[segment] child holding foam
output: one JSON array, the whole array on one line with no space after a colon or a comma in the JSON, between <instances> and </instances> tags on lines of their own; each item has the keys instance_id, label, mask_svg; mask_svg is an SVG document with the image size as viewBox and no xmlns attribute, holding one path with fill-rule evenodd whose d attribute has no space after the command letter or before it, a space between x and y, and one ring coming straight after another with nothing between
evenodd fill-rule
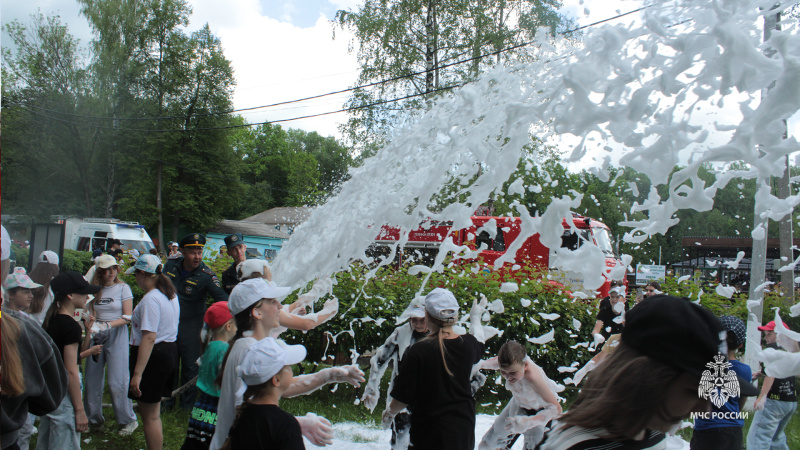
<instances>
[{"instance_id":1,"label":"child holding foam","mask_svg":"<svg viewBox=\"0 0 800 450\"><path fill-rule=\"evenodd\" d=\"M512 340L505 343L500 349L497 357L490 359L483 363L482 369L499 370L506 382L506 387L514 395L479 444L479 450L510 448L522 433L524 436L525 449L534 449L543 438L544 426L552 419L562 413L562 409L557 399L556 392L560 390L558 385L547 377L542 370L526 354L525 347L517 341Z\"/></svg>"},{"instance_id":2,"label":"child holding foam","mask_svg":"<svg viewBox=\"0 0 800 450\"><path fill-rule=\"evenodd\" d=\"M237 415L223 450L250 449L273 449L300 450L305 448L300 425L297 418L279 408L279 401L287 392L294 381L292 366L302 361L306 355L306 348L300 345L281 346L273 337L267 337L252 345L248 350L237 372L247 386L243 396L243 402L238 408Z\"/></svg>"}]
</instances>

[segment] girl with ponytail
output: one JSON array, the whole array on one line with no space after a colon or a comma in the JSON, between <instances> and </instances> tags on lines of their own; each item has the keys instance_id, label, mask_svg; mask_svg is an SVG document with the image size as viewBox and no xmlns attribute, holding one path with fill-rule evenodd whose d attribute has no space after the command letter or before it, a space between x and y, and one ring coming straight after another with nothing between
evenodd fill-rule
<instances>
[{"instance_id":1,"label":"girl with ponytail","mask_svg":"<svg viewBox=\"0 0 800 450\"><path fill-rule=\"evenodd\" d=\"M162 272L163 267L160 259L154 255L142 255L128 272L135 272L136 282L146 293L134 310L131 319L131 327L129 363L130 373L130 387L128 398L137 400L143 424L147 450L160 450L163 445L163 434L160 416L160 405L162 397L171 395L172 380L177 369L178 360L177 337L180 308L175 289L172 283Z\"/></svg>"},{"instance_id":2,"label":"girl with ponytail","mask_svg":"<svg viewBox=\"0 0 800 450\"><path fill-rule=\"evenodd\" d=\"M452 329L458 318L458 303L452 293L446 289L436 288L425 297L425 310L429 333L427 337L411 346L401 361L391 394L393 399L383 414L383 426L388 429L396 415L406 408L410 411L410 446L421 448L462 449L475 447L475 401L472 395L470 381L473 365L480 361L484 346L471 335L460 335Z\"/></svg>"}]
</instances>

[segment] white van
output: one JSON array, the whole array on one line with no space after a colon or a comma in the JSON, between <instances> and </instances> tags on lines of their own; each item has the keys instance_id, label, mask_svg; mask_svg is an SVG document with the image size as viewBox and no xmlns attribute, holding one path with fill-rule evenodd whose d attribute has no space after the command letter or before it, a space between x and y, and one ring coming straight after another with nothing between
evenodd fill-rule
<instances>
[{"instance_id":1,"label":"white van","mask_svg":"<svg viewBox=\"0 0 800 450\"><path fill-rule=\"evenodd\" d=\"M107 249L107 240L116 239L122 241L122 250L129 251L135 249L142 254L147 254L154 245L144 226L136 222L126 222L115 219L95 218L82 219L76 218L65 219L65 248L82 251L91 251L97 248Z\"/></svg>"}]
</instances>

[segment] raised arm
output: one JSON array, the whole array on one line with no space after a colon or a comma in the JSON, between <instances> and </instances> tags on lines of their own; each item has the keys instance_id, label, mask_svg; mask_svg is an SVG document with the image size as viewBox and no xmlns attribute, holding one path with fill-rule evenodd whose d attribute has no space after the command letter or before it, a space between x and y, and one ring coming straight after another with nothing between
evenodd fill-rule
<instances>
[{"instance_id":1,"label":"raised arm","mask_svg":"<svg viewBox=\"0 0 800 450\"><path fill-rule=\"evenodd\" d=\"M375 353L370 360L370 376L366 384L362 400L365 406L371 411L373 411L380 397L379 386L384 373L388 367L389 362L397 355L398 349L398 342L399 328L398 326L386 340L383 345L376 349Z\"/></svg>"}]
</instances>

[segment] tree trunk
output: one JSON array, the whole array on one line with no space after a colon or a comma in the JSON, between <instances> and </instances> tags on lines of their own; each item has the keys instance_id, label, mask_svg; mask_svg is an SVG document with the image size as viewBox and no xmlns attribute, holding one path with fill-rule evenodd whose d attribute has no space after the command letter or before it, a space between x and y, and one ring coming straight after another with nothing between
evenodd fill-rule
<instances>
[{"instance_id":1,"label":"tree trunk","mask_svg":"<svg viewBox=\"0 0 800 450\"><path fill-rule=\"evenodd\" d=\"M165 246L163 240L164 232L163 221L162 198L162 169L163 163L159 160L157 168L157 197L156 201L157 205L158 221L158 229L159 251L161 253L165 253Z\"/></svg>"},{"instance_id":2,"label":"tree trunk","mask_svg":"<svg viewBox=\"0 0 800 450\"><path fill-rule=\"evenodd\" d=\"M435 22L436 0L428 0L426 22L426 57L425 55L426 70L425 93L430 93L434 87L434 62L436 50L435 27Z\"/></svg>"},{"instance_id":3,"label":"tree trunk","mask_svg":"<svg viewBox=\"0 0 800 450\"><path fill-rule=\"evenodd\" d=\"M173 215L172 234L172 239L174 242L178 242L179 236L180 215L177 213Z\"/></svg>"}]
</instances>

